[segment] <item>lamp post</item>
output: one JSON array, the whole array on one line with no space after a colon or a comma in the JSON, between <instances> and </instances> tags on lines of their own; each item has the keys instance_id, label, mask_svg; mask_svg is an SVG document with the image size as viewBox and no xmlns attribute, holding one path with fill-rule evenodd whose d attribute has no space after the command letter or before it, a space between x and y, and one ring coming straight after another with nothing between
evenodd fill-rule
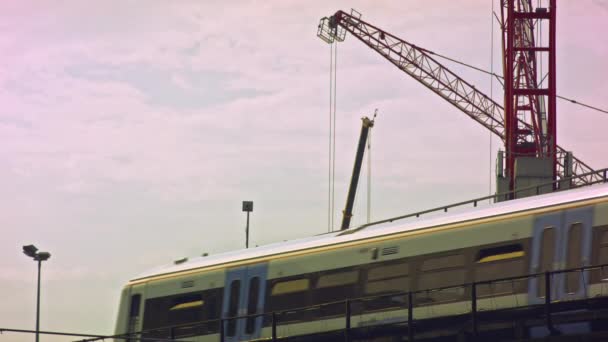
<instances>
[{"instance_id":1,"label":"lamp post","mask_svg":"<svg viewBox=\"0 0 608 342\"><path fill-rule=\"evenodd\" d=\"M40 307L40 283L41 265L42 261L45 261L49 259L51 255L49 252L38 252L38 249L33 245L27 245L23 247L23 253L38 262L37 290L37 297L36 320L36 336L35 341L39 342L39 329Z\"/></svg>"},{"instance_id":2,"label":"lamp post","mask_svg":"<svg viewBox=\"0 0 608 342\"><path fill-rule=\"evenodd\" d=\"M246 230L246 248L248 248L249 236L249 215L253 210L253 201L243 201L242 204L242 211L247 213Z\"/></svg>"}]
</instances>

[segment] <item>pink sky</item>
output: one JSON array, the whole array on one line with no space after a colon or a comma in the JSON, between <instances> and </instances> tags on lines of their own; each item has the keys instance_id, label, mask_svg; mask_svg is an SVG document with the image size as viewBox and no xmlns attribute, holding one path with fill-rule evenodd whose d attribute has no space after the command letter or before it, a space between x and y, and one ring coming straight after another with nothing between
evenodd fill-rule
<instances>
[{"instance_id":1,"label":"pink sky","mask_svg":"<svg viewBox=\"0 0 608 342\"><path fill-rule=\"evenodd\" d=\"M357 8L366 20L420 46L490 69L490 1L411 0L407 1L205 1L100 1L94 2L64 1L42 4L31 1L6 2L0 5L0 104L0 206L3 237L0 241L0 327L34 328L35 307L35 265L21 254L21 245L32 243L54 255L43 267L42 329L112 333L120 288L132 275L178 258L241 248L244 221L239 202L254 199L256 209L252 217L252 244L261 244L320 233L327 230L327 153L329 77L329 47L315 36L318 19L341 9ZM373 217L378 219L487 194L498 139L489 147L489 133L450 105L402 73L350 36L338 49L338 123L336 208L342 209L362 116L380 110L373 136ZM606 108L608 0L558 1L558 94ZM608 116L563 102L558 103L558 143L595 168L608 167L605 156ZM449 65L457 73L489 93L489 76ZM495 24L495 70L500 70L499 33ZM32 336L3 334L0 341L30 341ZM359 198L354 224L363 222L364 197ZM493 95L502 102L496 83ZM47 337L42 341L64 341Z\"/></svg>"}]
</instances>

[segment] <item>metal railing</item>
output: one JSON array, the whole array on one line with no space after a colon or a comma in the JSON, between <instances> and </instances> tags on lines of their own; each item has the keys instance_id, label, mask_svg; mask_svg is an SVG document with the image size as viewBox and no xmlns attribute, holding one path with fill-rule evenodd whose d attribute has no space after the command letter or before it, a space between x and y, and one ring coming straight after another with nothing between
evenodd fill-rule
<instances>
[{"instance_id":1,"label":"metal railing","mask_svg":"<svg viewBox=\"0 0 608 342\"><path fill-rule=\"evenodd\" d=\"M544 325L551 333L559 331L553 320L554 313L574 310L567 303L580 304L584 307L589 304L589 296L594 294L594 299L604 299L608 303L608 264L589 266L515 276L422 290L398 292L366 297L353 298L292 309L214 319L205 321L150 329L130 334L115 335L116 339L130 336L135 340L143 339L174 340L213 333L219 335L219 341L223 342L237 335L227 336L226 327L231 322L250 319L262 320L262 328L269 328L269 336L260 337L260 340L278 341L289 337L302 336L300 332L296 335L279 334L279 329L288 327L299 320L289 316L300 316L300 321L304 318L310 322L331 319L344 319L342 328L309 332L310 334L327 333L340 333L346 341L350 341L353 330L365 328L376 328L384 326L404 326L400 334L408 337L408 341L414 341L416 337L416 325L422 321L459 316L465 320L469 334L474 337L479 335L480 321L485 320L492 321L488 316L493 313L509 313L511 309L533 308L544 317ZM579 282L583 287L578 295L565 293L566 279L568 274L578 275ZM426 310L432 313L436 305L458 303L460 312L449 312L420 315ZM515 305L489 308L487 302L491 302L497 298L506 298L510 296L515 297ZM371 325L361 320L362 315L392 313L396 315L393 319L381 320L371 320ZM500 288L501 284L511 284L511 291L495 293L487 289ZM589 291L590 285L598 285L607 291L593 294ZM353 327L353 318L359 318L359 326ZM519 303L516 298L523 295L528 299ZM80 341L95 341L101 338L93 338ZM522 315L521 309L516 315ZM323 316L323 312L331 314Z\"/></svg>"},{"instance_id":2,"label":"metal railing","mask_svg":"<svg viewBox=\"0 0 608 342\"><path fill-rule=\"evenodd\" d=\"M591 172L574 176L569 178L561 179L532 186L518 189L512 191L494 194L468 200L408 214L368 223L355 228L346 230L339 235L351 234L368 227L381 224L414 217L418 218L423 215L438 212L448 212L448 210L453 208L472 205L477 208L478 203L490 200L497 201L501 199L505 200L511 198L520 193L528 193L533 190L537 195L541 194L542 189L551 188L553 192L568 190L596 184L608 183L608 168L605 168ZM576 184L574 180L591 176L596 175L598 179L582 184ZM570 184L569 188L560 186L566 183Z\"/></svg>"}]
</instances>

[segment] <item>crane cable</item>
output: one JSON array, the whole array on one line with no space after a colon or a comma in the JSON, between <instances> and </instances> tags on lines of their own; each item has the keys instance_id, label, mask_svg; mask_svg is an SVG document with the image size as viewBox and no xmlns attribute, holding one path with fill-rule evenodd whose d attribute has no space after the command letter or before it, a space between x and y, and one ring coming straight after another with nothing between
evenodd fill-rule
<instances>
[{"instance_id":1,"label":"crane cable","mask_svg":"<svg viewBox=\"0 0 608 342\"><path fill-rule=\"evenodd\" d=\"M494 11L494 0L491 0L491 16L490 14L491 22L491 28L490 33L491 31L490 58L490 66L491 74L493 74L494 66L494 53L493 55L494 47L494 17L493 19ZM493 145L493 132L490 131L489 138L489 174L488 191L489 191L488 195L492 195L492 163L493 157L492 159ZM493 82L494 84L493 76L490 76L490 98L493 102ZM491 199L489 199L490 203L491 205Z\"/></svg>"},{"instance_id":2,"label":"crane cable","mask_svg":"<svg viewBox=\"0 0 608 342\"><path fill-rule=\"evenodd\" d=\"M488 71L466 63L454 59L434 52L423 48L416 47L427 53L447 60L481 72L492 76L496 78L503 87L504 89L503 77L494 73L493 71ZM572 99L567 98L563 96L556 95L556 97L569 102L594 110L607 114L608 114L608 110L603 109L583 103L579 101Z\"/></svg>"},{"instance_id":3,"label":"crane cable","mask_svg":"<svg viewBox=\"0 0 608 342\"><path fill-rule=\"evenodd\" d=\"M372 171L371 148L371 144L372 134L373 130L370 129L368 134L367 143L367 162L368 166L367 179L367 221L368 225L371 221L371 175Z\"/></svg>"},{"instance_id":4,"label":"crane cable","mask_svg":"<svg viewBox=\"0 0 608 342\"><path fill-rule=\"evenodd\" d=\"M333 91L333 44L330 44L330 67L329 74L330 78L329 83L329 126L328 159L328 210L327 214L328 226L327 228L328 232L331 232L331 217L332 213L331 204L331 192L332 184L331 180L332 152L332 107L333 97L332 99Z\"/></svg>"},{"instance_id":5,"label":"crane cable","mask_svg":"<svg viewBox=\"0 0 608 342\"><path fill-rule=\"evenodd\" d=\"M332 232L334 228L335 208L335 181L336 129L336 87L337 79L336 75L337 65L337 42L330 44L330 83L329 120L329 145L328 178L328 232Z\"/></svg>"}]
</instances>

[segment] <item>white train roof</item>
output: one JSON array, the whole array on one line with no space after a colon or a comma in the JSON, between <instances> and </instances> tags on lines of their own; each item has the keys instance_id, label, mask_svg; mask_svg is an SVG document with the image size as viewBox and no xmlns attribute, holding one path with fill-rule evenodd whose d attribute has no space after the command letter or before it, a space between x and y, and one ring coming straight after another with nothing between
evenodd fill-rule
<instances>
[{"instance_id":1,"label":"white train roof","mask_svg":"<svg viewBox=\"0 0 608 342\"><path fill-rule=\"evenodd\" d=\"M349 234L341 234L345 231L340 231L289 241L276 243L248 249L232 251L215 255L203 257L197 257L180 264L171 264L147 271L132 279L132 281L190 270L225 264L237 261L253 259L290 252L371 238L442 225L479 219L566 203L608 196L608 184L602 184L565 191L541 195L492 204L487 206L468 209L457 213L445 213L429 218L422 217L408 221L404 220L368 226ZM354 230L359 228L350 228Z\"/></svg>"}]
</instances>

